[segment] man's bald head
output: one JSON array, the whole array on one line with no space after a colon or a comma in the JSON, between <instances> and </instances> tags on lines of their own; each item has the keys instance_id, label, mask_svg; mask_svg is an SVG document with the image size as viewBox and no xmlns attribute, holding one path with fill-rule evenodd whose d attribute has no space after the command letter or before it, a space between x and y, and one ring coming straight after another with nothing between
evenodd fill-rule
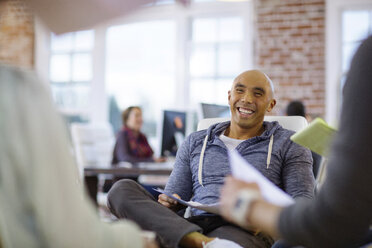
<instances>
[{"instance_id":1,"label":"man's bald head","mask_svg":"<svg viewBox=\"0 0 372 248\"><path fill-rule=\"evenodd\" d=\"M234 137L240 137L242 133L238 134L240 129L240 131L245 130L244 133L249 133L254 136L244 136L246 137L252 137L258 135L262 129L263 122L265 114L273 109L276 104L273 94L274 89L272 82L266 74L258 70L250 70L242 73L235 78L231 89L228 93L228 98L231 114L231 129L233 133L236 132Z\"/></svg>"},{"instance_id":2,"label":"man's bald head","mask_svg":"<svg viewBox=\"0 0 372 248\"><path fill-rule=\"evenodd\" d=\"M259 70L249 70L245 71L240 74L234 79L232 87L234 87L235 83L241 80L258 81L266 82L269 84L271 91L271 96L273 99L274 95L274 86L272 80L264 73Z\"/></svg>"}]
</instances>

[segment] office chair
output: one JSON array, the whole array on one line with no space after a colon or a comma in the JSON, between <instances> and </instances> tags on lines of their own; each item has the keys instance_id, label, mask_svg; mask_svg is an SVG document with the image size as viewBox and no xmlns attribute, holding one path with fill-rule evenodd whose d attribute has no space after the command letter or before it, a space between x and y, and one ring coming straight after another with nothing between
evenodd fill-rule
<instances>
[{"instance_id":1,"label":"office chair","mask_svg":"<svg viewBox=\"0 0 372 248\"><path fill-rule=\"evenodd\" d=\"M70 128L74 152L80 175L80 176L85 182L88 187L88 192L93 201L101 205L105 205L106 203L105 194L98 193L98 188L102 186L106 180L112 180L111 176L107 175L93 176L84 176L84 167L100 167L107 168L111 166L112 155L115 143L115 138L111 124L107 123L72 123Z\"/></svg>"}]
</instances>

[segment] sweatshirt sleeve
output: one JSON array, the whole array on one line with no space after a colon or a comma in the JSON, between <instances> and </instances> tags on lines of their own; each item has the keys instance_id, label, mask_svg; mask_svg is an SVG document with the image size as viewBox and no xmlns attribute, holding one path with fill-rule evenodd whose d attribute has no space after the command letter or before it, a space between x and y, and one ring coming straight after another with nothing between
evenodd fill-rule
<instances>
[{"instance_id":1,"label":"sweatshirt sleeve","mask_svg":"<svg viewBox=\"0 0 372 248\"><path fill-rule=\"evenodd\" d=\"M283 238L293 244L299 244L309 247L356 247L358 242L367 234L372 218L372 196L371 192L372 180L372 131L371 127L372 119L370 108L370 100L372 93L372 38L368 38L360 47L353 59L344 89L344 96L339 130L333 142L327 168L327 177L322 187L314 201L303 200L283 210L279 219L279 230Z\"/></svg>"},{"instance_id":2,"label":"sweatshirt sleeve","mask_svg":"<svg viewBox=\"0 0 372 248\"><path fill-rule=\"evenodd\" d=\"M192 196L192 177L190 167L190 146L191 134L183 143L177 152L174 168L172 172L166 185L165 191L172 194L177 193L181 198L185 200L189 200Z\"/></svg>"},{"instance_id":3,"label":"sweatshirt sleeve","mask_svg":"<svg viewBox=\"0 0 372 248\"><path fill-rule=\"evenodd\" d=\"M285 191L294 198L296 199L300 197L313 198L314 196L315 181L313 172L312 167L313 162L310 150L295 143L289 140L289 147L286 152L284 166L282 171L283 185Z\"/></svg>"}]
</instances>

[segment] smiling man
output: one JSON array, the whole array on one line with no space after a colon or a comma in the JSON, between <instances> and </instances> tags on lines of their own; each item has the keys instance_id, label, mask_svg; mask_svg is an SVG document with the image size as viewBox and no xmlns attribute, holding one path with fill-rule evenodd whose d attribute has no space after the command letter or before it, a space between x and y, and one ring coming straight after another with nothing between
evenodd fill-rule
<instances>
[{"instance_id":1,"label":"smiling man","mask_svg":"<svg viewBox=\"0 0 372 248\"><path fill-rule=\"evenodd\" d=\"M273 109L276 104L276 100L273 97L273 85L270 79L263 73L257 70L250 70L242 73L235 79L231 89L228 93L228 97L231 113L231 121L230 125L225 132L225 135L231 138L242 140L261 135L264 130L263 122L265 114Z\"/></svg>"},{"instance_id":2,"label":"smiling man","mask_svg":"<svg viewBox=\"0 0 372 248\"><path fill-rule=\"evenodd\" d=\"M170 194L175 194L185 200L191 200L206 204L212 204L219 201L220 189L224 182L224 178L231 173L228 158L228 150L236 150L266 177L276 185L295 198L300 197L312 198L314 190L314 179L312 171L312 160L310 151L294 143L289 139L293 132L283 128L276 122L264 122L264 116L273 109L276 103L271 80L263 73L257 70L242 72L234 81L231 90L227 93L231 112L231 121L215 124L207 129L192 133L185 141L178 151L173 171L166 186L165 191ZM159 196L158 202L140 186L133 181L123 180L117 182L109 192L108 204L113 214L120 218L130 218L139 224L142 228L155 231L164 247L203 247L203 242L209 247L234 247L232 241L244 247L271 247L273 240L268 236L254 230L246 230L226 221L219 216L210 214L200 210L192 209L190 218L185 219L179 216L175 211L179 209L177 202L163 194ZM221 239L212 239L216 237Z\"/></svg>"}]
</instances>

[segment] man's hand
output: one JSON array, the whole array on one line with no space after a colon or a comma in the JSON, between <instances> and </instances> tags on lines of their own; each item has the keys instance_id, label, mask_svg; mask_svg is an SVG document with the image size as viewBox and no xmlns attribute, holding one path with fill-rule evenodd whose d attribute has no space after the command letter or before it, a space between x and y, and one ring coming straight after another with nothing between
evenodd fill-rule
<instances>
[{"instance_id":1,"label":"man's hand","mask_svg":"<svg viewBox=\"0 0 372 248\"><path fill-rule=\"evenodd\" d=\"M221 215L226 219L232 222L235 222L232 217L232 214L236 205L238 195L240 191L241 190L248 189L253 191L257 191L258 195L260 192L258 185L255 183L248 183L234 178L230 176L226 177L224 186L222 187L220 199L221 203Z\"/></svg>"},{"instance_id":2,"label":"man's hand","mask_svg":"<svg viewBox=\"0 0 372 248\"><path fill-rule=\"evenodd\" d=\"M229 220L233 220L232 213L234 210L239 193L245 190L249 190L260 194L261 197L252 204L249 209L247 214L245 212L245 222L242 226L249 229L253 226L259 230L265 232L274 238L279 238L279 233L277 228L279 216L283 208L267 202L263 199L259 189L258 185L255 183L247 183L243 181L235 179L231 177L227 177L224 185L221 191L221 215L225 218Z\"/></svg>"},{"instance_id":3,"label":"man's hand","mask_svg":"<svg viewBox=\"0 0 372 248\"><path fill-rule=\"evenodd\" d=\"M157 248L159 247L156 241L152 240L150 240L144 239L144 247L147 248Z\"/></svg>"},{"instance_id":4,"label":"man's hand","mask_svg":"<svg viewBox=\"0 0 372 248\"><path fill-rule=\"evenodd\" d=\"M171 198L164 194L160 194L158 198L158 202L164 206L173 210L177 210L179 207L179 205L177 201ZM175 197L180 199L181 197L177 194L173 194Z\"/></svg>"}]
</instances>

